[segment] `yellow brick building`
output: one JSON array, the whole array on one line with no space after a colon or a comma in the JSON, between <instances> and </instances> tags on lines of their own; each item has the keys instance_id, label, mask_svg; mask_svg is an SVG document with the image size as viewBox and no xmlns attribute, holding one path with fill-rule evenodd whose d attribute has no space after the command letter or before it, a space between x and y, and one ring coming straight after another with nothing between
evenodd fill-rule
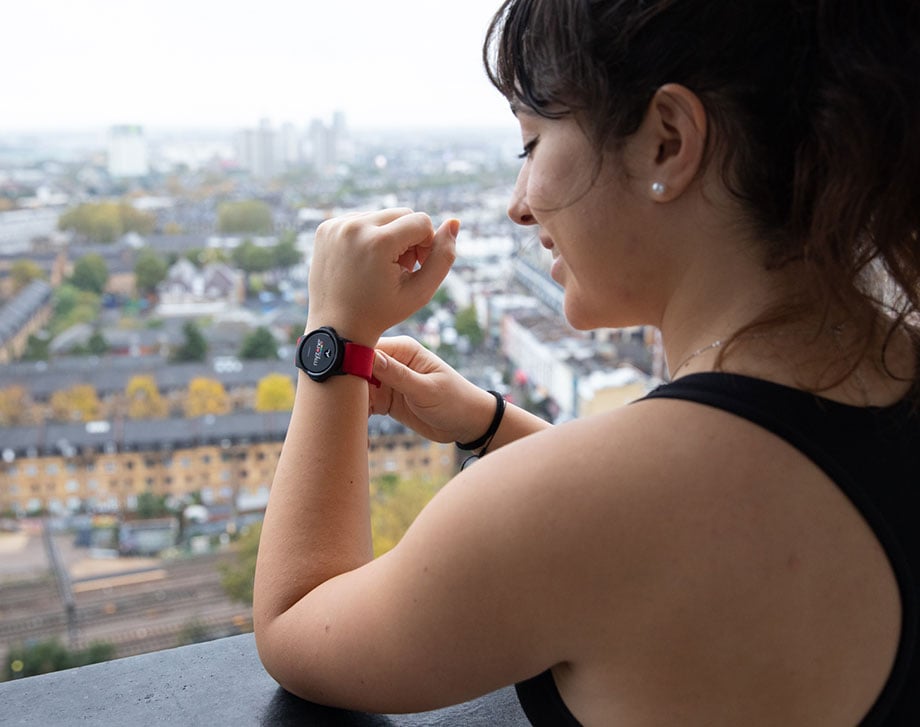
<instances>
[{"instance_id":1,"label":"yellow brick building","mask_svg":"<svg viewBox=\"0 0 920 727\"><path fill-rule=\"evenodd\" d=\"M4 429L0 438L0 513L23 515L40 511L58 514L81 511L103 512L133 510L141 492L180 498L198 492L206 504L233 504L245 510L264 507L288 423L288 413L246 413L203 418L61 424ZM369 467L371 479L387 474L444 481L456 471L457 461L454 445L430 442L387 418L374 416L369 421Z\"/></svg>"}]
</instances>

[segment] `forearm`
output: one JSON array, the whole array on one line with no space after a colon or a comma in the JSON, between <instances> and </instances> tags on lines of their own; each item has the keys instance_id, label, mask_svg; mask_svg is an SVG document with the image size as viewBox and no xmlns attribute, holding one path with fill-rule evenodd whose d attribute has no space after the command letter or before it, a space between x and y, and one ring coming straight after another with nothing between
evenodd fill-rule
<instances>
[{"instance_id":1,"label":"forearm","mask_svg":"<svg viewBox=\"0 0 920 727\"><path fill-rule=\"evenodd\" d=\"M262 531L256 573L254 601L254 620L266 623L289 608L318 585L335 576L360 566L372 559L368 488L367 445L367 382L355 376L336 376L322 383L313 382L300 372L291 421L277 466Z\"/></svg>"}]
</instances>

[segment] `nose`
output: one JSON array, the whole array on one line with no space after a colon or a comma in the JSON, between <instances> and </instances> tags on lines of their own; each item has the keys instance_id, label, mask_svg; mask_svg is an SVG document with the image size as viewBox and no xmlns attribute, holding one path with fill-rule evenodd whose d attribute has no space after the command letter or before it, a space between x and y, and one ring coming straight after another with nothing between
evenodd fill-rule
<instances>
[{"instance_id":1,"label":"nose","mask_svg":"<svg viewBox=\"0 0 920 727\"><path fill-rule=\"evenodd\" d=\"M536 224L536 221L526 201L527 174L526 169L527 165L525 162L520 171L515 186L512 193L507 212L508 216L516 223L523 226Z\"/></svg>"}]
</instances>

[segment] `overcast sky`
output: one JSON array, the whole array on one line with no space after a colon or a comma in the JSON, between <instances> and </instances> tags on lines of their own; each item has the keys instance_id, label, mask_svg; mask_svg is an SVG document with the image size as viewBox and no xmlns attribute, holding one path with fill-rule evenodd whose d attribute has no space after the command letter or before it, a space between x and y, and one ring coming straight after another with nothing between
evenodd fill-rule
<instances>
[{"instance_id":1,"label":"overcast sky","mask_svg":"<svg viewBox=\"0 0 920 727\"><path fill-rule=\"evenodd\" d=\"M302 126L315 117L328 119L334 110L343 110L351 127L513 127L507 104L486 80L480 59L483 36L498 0L133 0L6 0L0 32L0 130L88 129L133 122L150 127L252 127L265 116L276 125L289 121Z\"/></svg>"}]
</instances>

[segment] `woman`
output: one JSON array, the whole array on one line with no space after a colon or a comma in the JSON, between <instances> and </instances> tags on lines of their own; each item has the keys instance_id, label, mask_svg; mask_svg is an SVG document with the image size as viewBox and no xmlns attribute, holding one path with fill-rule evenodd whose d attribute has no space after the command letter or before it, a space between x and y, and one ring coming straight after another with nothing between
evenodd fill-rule
<instances>
[{"instance_id":1,"label":"woman","mask_svg":"<svg viewBox=\"0 0 920 727\"><path fill-rule=\"evenodd\" d=\"M522 129L524 159L508 214L533 229L553 257L552 275L565 289L565 317L578 329L650 324L660 327L674 383L621 410L553 428L477 389L410 339L379 336L428 301L453 261L457 220L434 229L425 214L391 209L332 221L319 228L311 276L308 332L328 325L353 342L349 375L318 381L303 373L266 515L256 577L255 634L265 667L287 689L313 701L372 711L416 711L458 702L512 683L534 723L601 725L795 725L920 724L918 626L920 542L914 525L920 467L917 347L920 203L918 11L910 1L866 8L862 2L507 0L492 23L485 50L490 78L510 102ZM393 551L371 559L366 444L368 389L372 412L388 413L428 437L488 449L434 498ZM313 338L299 362L307 369L342 342Z\"/></svg>"}]
</instances>

